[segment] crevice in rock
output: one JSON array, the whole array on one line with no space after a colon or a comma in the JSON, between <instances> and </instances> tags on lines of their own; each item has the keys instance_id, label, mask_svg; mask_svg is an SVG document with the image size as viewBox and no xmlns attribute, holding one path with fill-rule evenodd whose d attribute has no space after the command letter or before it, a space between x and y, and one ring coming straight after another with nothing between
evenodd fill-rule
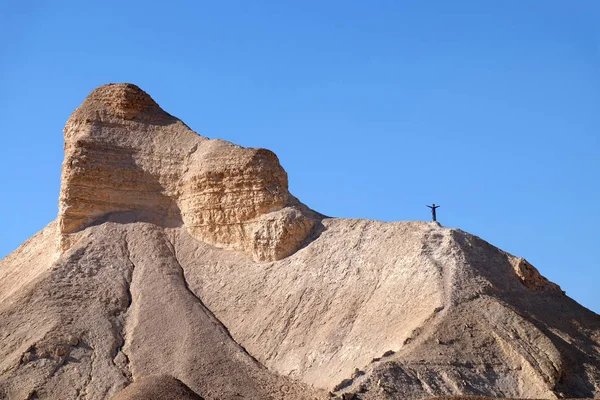
<instances>
[{"instance_id":1,"label":"crevice in rock","mask_svg":"<svg viewBox=\"0 0 600 400\"><path fill-rule=\"evenodd\" d=\"M132 379L132 374L130 368L130 361L128 356L124 349L126 342L126 334L125 329L127 322L127 316L133 302L131 288L133 277L133 272L135 268L135 265L130 256L130 252L127 237L124 238L124 254L129 264L130 268L127 269L127 273L125 277L127 284L126 289L127 303L124 309L118 314L116 322L117 334L118 342L113 354L112 361L115 366L121 371L124 377L131 381Z\"/></svg>"},{"instance_id":2,"label":"crevice in rock","mask_svg":"<svg viewBox=\"0 0 600 400\"><path fill-rule=\"evenodd\" d=\"M174 235L172 242L166 234L164 236L168 244L170 245L174 260L176 264L179 268L185 289L196 299L211 321L217 328L223 332L225 336L229 338L232 342L260 368L268 369L246 350L245 347L238 343L232 336L228 329L214 314L204 303L200 297L191 289L185 275L185 271L177 258L175 239Z\"/></svg>"},{"instance_id":3,"label":"crevice in rock","mask_svg":"<svg viewBox=\"0 0 600 400\"><path fill-rule=\"evenodd\" d=\"M88 389L93 379L93 374L95 359L95 354L93 350L90 355L90 365L88 375L85 382L82 386L83 390L83 393L80 393L80 398L85 399L88 397Z\"/></svg>"}]
</instances>

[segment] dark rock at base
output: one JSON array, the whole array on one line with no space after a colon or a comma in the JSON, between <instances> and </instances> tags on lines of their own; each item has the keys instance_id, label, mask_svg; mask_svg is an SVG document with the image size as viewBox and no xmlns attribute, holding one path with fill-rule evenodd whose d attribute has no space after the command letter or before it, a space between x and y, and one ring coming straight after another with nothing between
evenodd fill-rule
<instances>
[{"instance_id":1,"label":"dark rock at base","mask_svg":"<svg viewBox=\"0 0 600 400\"><path fill-rule=\"evenodd\" d=\"M183 383L177 379L167 375L160 375L156 376L150 376L139 379L135 381L120 392L111 400L202 400L204 399L194 392Z\"/></svg>"}]
</instances>

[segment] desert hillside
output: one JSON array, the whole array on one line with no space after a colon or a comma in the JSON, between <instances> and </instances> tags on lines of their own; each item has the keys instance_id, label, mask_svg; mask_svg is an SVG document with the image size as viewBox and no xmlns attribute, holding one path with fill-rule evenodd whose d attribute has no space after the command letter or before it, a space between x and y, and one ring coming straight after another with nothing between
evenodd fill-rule
<instances>
[{"instance_id":1,"label":"desert hillside","mask_svg":"<svg viewBox=\"0 0 600 400\"><path fill-rule=\"evenodd\" d=\"M470 234L431 222L384 222L326 217L305 206L288 191L288 176L274 153L263 149L248 149L223 141L199 136L181 121L162 110L150 96L132 84L112 84L95 89L65 124L65 151L57 219L0 262L0 399L109 399L168 398L241 399L315 399L337 397L368 399L422 399L445 395L543 399L600 397L600 316L579 305L522 258L513 256Z\"/></svg>"}]
</instances>

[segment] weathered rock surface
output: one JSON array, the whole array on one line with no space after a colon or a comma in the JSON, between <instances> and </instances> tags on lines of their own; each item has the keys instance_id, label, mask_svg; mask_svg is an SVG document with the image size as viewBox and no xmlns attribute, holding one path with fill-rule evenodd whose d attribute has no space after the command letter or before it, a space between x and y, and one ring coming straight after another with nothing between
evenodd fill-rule
<instances>
[{"instance_id":1,"label":"weathered rock surface","mask_svg":"<svg viewBox=\"0 0 600 400\"><path fill-rule=\"evenodd\" d=\"M440 396L435 398L423 399L426 400L495 400L510 400L508 399L494 398L478 396ZM564 399L567 400L573 400L571 399ZM518 399L512 399L515 400L520 400Z\"/></svg>"},{"instance_id":2,"label":"weathered rock surface","mask_svg":"<svg viewBox=\"0 0 600 400\"><path fill-rule=\"evenodd\" d=\"M133 85L111 85L98 88L71 117L65 129L65 155L59 217L0 263L0 399L125 399L190 389L187 395L211 399L326 399L328 390L338 397L365 399L420 399L442 395L471 395L514 398L600 397L600 317L571 300L524 259L513 256L468 233L426 222L384 222L326 218L308 209L287 192L287 177L273 153L200 137L178 120L161 110L150 97Z\"/></svg>"},{"instance_id":3,"label":"weathered rock surface","mask_svg":"<svg viewBox=\"0 0 600 400\"><path fill-rule=\"evenodd\" d=\"M500 397L553 398L557 396L590 397L600 394L600 357L598 344L600 317L567 298L556 285L533 285L514 271L516 258L465 232L420 222L385 223L357 220L325 219L323 233L308 246L290 257L275 263L238 268L240 262L194 245L185 235L176 240L182 247L177 253L191 289L202 294L205 303L229 329L233 338L270 369L318 387L356 392L364 399L404 398L413 399L442 394L481 394ZM230 307L233 296L237 307Z\"/></svg>"},{"instance_id":4,"label":"weathered rock surface","mask_svg":"<svg viewBox=\"0 0 600 400\"><path fill-rule=\"evenodd\" d=\"M227 329L189 288L176 254L173 231L150 223L125 223L133 216L116 214L117 219L84 230L76 243L55 262L45 264L32 284L14 291L0 305L0 398L17 399L35 395L39 398L54 399L109 399L131 382L152 375L170 375L186 383L194 392L207 399L235 398L238 392L249 398L283 398L289 394L292 398L309 399L315 398L315 392L304 385L267 370L232 339ZM52 236L38 235L18 250L24 254L34 254ZM22 266L1 260L0 271L9 271ZM19 286L18 276L8 273L6 278L12 286ZM184 227L173 229L188 233Z\"/></svg>"},{"instance_id":5,"label":"weathered rock surface","mask_svg":"<svg viewBox=\"0 0 600 400\"><path fill-rule=\"evenodd\" d=\"M61 250L67 250L75 239L72 235L111 212L139 210L149 213L157 221L174 224L183 223L195 238L220 247L248 252L258 261L280 259L294 252L308 237L320 216L300 204L288 191L287 175L274 153L263 149L246 149L221 140L209 140L196 134L182 122L163 111L153 99L139 88L130 84L110 84L94 90L71 116L64 129L65 149L59 207L59 223L61 234Z\"/></svg>"}]
</instances>

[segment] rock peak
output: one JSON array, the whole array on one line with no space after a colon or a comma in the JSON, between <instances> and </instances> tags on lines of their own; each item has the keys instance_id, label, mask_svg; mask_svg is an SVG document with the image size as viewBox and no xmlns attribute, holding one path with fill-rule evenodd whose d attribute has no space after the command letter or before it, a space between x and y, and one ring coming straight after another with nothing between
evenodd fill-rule
<instances>
[{"instance_id":1,"label":"rock peak","mask_svg":"<svg viewBox=\"0 0 600 400\"><path fill-rule=\"evenodd\" d=\"M65 128L65 159L63 163L59 209L60 248L64 251L78 238L77 234L91 224L117 213L130 213L132 221L149 220L162 225L184 225L194 238L219 247L248 253L257 261L277 260L292 254L304 244L321 217L300 203L288 191L287 175L275 154L267 150L243 148L228 142L201 137L179 120L162 110L150 96L137 86L130 84L109 84L95 89L73 113Z\"/></svg>"},{"instance_id":2,"label":"rock peak","mask_svg":"<svg viewBox=\"0 0 600 400\"><path fill-rule=\"evenodd\" d=\"M150 95L134 84L128 83L110 83L112 84L103 85L93 90L84 101L83 103L74 113L71 118L82 118L89 122L92 121L106 121L111 119L130 120L137 120L143 122L166 122L174 119L159 106Z\"/></svg>"},{"instance_id":3,"label":"rock peak","mask_svg":"<svg viewBox=\"0 0 600 400\"><path fill-rule=\"evenodd\" d=\"M127 108L147 109L156 108L160 108L156 102L152 98L152 97L136 85L129 83L112 83L98 87L92 91L88 98L104 102L107 106L111 106L118 109Z\"/></svg>"}]
</instances>

